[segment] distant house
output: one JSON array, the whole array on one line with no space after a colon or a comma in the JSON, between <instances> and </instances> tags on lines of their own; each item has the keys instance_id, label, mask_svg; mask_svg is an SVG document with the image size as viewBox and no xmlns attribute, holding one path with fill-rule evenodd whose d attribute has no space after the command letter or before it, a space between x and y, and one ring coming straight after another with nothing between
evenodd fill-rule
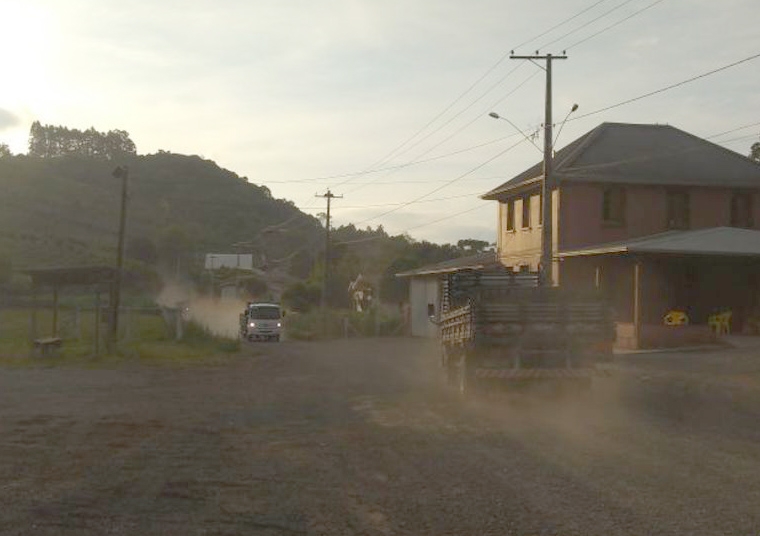
<instances>
[{"instance_id":1,"label":"distant house","mask_svg":"<svg viewBox=\"0 0 760 536\"><path fill-rule=\"evenodd\" d=\"M440 313L441 291L443 278L449 274L464 270L481 270L501 266L494 251L480 254L453 259L396 274L396 277L408 278L410 282L409 298L411 331L412 336L434 338L438 336L438 330L437 325L430 321L430 317L438 317Z\"/></svg>"},{"instance_id":2,"label":"distant house","mask_svg":"<svg viewBox=\"0 0 760 536\"><path fill-rule=\"evenodd\" d=\"M615 123L603 123L556 153L554 161L555 188L552 193L553 251L552 278L555 284L574 288L597 287L606 294L615 310L618 322L618 342L624 346L637 347L699 340L710 334L705 325L711 312L731 310L735 328L757 313L760 297L760 163L671 126ZM542 165L538 163L481 197L498 202L499 222L497 245L499 262L514 270L537 271L541 247L541 201ZM663 326L662 318L670 309L686 310L692 326L676 330Z\"/></svg>"}]
</instances>

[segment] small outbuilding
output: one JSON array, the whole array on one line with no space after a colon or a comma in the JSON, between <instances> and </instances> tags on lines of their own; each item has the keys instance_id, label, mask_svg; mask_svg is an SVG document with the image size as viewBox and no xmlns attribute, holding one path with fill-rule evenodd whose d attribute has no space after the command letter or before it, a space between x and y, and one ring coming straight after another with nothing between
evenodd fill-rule
<instances>
[{"instance_id":1,"label":"small outbuilding","mask_svg":"<svg viewBox=\"0 0 760 536\"><path fill-rule=\"evenodd\" d=\"M409 288L410 318L412 336L434 338L438 338L438 327L430 320L430 316L437 317L440 313L441 293L443 279L450 274L465 270L481 270L498 268L502 267L495 252L487 252L479 254L453 259L407 271L395 274L397 278L409 278L410 283Z\"/></svg>"}]
</instances>

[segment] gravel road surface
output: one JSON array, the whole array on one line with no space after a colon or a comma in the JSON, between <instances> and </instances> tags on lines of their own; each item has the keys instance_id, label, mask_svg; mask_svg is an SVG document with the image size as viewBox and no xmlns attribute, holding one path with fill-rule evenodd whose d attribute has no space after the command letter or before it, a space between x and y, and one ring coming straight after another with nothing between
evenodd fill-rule
<instances>
[{"instance_id":1,"label":"gravel road surface","mask_svg":"<svg viewBox=\"0 0 760 536\"><path fill-rule=\"evenodd\" d=\"M147 535L317 534L407 535L678 535L760 534L760 351L748 350L618 357L611 377L597 381L589 393L542 396L498 394L465 401L444 386L436 365L436 349L429 342L407 339L370 339L311 343L288 342L247 346L242 355L214 365L157 367L131 365L109 369L42 368L0 369L0 535L75 535L128 534Z\"/></svg>"}]
</instances>

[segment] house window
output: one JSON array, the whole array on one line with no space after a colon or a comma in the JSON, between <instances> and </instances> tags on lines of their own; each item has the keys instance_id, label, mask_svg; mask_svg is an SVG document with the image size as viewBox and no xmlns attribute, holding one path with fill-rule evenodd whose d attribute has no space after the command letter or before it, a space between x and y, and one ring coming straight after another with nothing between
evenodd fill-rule
<instances>
[{"instance_id":1,"label":"house window","mask_svg":"<svg viewBox=\"0 0 760 536\"><path fill-rule=\"evenodd\" d=\"M626 206L625 193L625 189L622 187L604 187L602 201L602 220L604 224L613 224L620 225L625 223L625 210Z\"/></svg>"},{"instance_id":2,"label":"house window","mask_svg":"<svg viewBox=\"0 0 760 536\"><path fill-rule=\"evenodd\" d=\"M676 190L667 192L667 229L688 229L690 220L689 201L689 194L685 191Z\"/></svg>"},{"instance_id":3,"label":"house window","mask_svg":"<svg viewBox=\"0 0 760 536\"><path fill-rule=\"evenodd\" d=\"M522 198L522 228L530 228L530 196L526 196Z\"/></svg>"},{"instance_id":4,"label":"house window","mask_svg":"<svg viewBox=\"0 0 760 536\"><path fill-rule=\"evenodd\" d=\"M435 305L432 303L428 303L427 306L427 311L428 317L432 317L435 316Z\"/></svg>"},{"instance_id":5,"label":"house window","mask_svg":"<svg viewBox=\"0 0 760 536\"><path fill-rule=\"evenodd\" d=\"M539 194L538 201L538 219L539 225L543 225L543 194Z\"/></svg>"},{"instance_id":6,"label":"house window","mask_svg":"<svg viewBox=\"0 0 760 536\"><path fill-rule=\"evenodd\" d=\"M734 192L731 198L730 226L737 227L752 228L754 225L752 211L752 194L749 192Z\"/></svg>"},{"instance_id":7,"label":"house window","mask_svg":"<svg viewBox=\"0 0 760 536\"><path fill-rule=\"evenodd\" d=\"M514 200L511 200L506 203L506 231L513 231L515 222L514 204Z\"/></svg>"}]
</instances>

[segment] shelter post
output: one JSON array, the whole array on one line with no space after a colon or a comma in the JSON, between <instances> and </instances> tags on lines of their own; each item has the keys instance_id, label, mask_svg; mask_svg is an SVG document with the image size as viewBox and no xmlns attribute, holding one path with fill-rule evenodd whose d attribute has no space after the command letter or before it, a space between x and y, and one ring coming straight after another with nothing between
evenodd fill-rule
<instances>
[{"instance_id":1,"label":"shelter post","mask_svg":"<svg viewBox=\"0 0 760 536\"><path fill-rule=\"evenodd\" d=\"M642 264L640 260L636 260L634 264L633 285L633 313L634 335L634 340L636 348L641 348L642 302Z\"/></svg>"},{"instance_id":2,"label":"shelter post","mask_svg":"<svg viewBox=\"0 0 760 536\"><path fill-rule=\"evenodd\" d=\"M51 337L58 337L58 324L59 306L59 302L58 287L54 285L53 290L53 300L52 333Z\"/></svg>"}]
</instances>

